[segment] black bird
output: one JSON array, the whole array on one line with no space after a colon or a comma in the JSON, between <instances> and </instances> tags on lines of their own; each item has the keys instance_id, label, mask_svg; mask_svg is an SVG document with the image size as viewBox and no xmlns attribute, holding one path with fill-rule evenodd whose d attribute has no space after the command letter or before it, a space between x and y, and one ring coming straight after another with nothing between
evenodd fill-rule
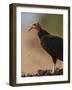
<instances>
[{"instance_id":1,"label":"black bird","mask_svg":"<svg viewBox=\"0 0 72 90\"><path fill-rule=\"evenodd\" d=\"M33 28L36 28L38 31L38 35L40 39L41 44L44 50L51 55L54 63L54 67L53 74L56 68L55 67L57 59L61 59L59 60L63 61L63 39L57 36L52 35L45 30L41 28L40 24L39 23L35 23L34 25L33 23Z\"/></svg>"}]
</instances>

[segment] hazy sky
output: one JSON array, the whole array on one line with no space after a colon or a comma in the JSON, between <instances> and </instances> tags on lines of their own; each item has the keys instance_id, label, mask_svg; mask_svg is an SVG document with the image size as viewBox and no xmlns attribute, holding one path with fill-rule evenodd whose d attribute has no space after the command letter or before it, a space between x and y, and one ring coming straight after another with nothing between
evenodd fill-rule
<instances>
[{"instance_id":1,"label":"hazy sky","mask_svg":"<svg viewBox=\"0 0 72 90\"><path fill-rule=\"evenodd\" d=\"M26 13L22 12L21 15L21 26L22 30L28 30L33 23L38 22L41 24L42 28L43 28L49 32L50 33L58 36L63 37L63 15L57 15L53 14L55 15L51 14L46 14L32 13Z\"/></svg>"},{"instance_id":2,"label":"hazy sky","mask_svg":"<svg viewBox=\"0 0 72 90\"><path fill-rule=\"evenodd\" d=\"M31 23L37 22L38 21L39 23L41 15L39 14L26 13L22 13L21 16L22 14L21 18L22 16L21 21L22 19L21 23L22 21L22 26L23 30L22 28L23 31L25 28L25 30L33 24Z\"/></svg>"}]
</instances>

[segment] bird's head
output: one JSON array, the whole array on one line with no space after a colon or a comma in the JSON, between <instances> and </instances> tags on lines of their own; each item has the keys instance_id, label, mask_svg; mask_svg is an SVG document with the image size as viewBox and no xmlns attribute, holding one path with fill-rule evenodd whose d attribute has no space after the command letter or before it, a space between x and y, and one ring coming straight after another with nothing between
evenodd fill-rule
<instances>
[{"instance_id":1,"label":"bird's head","mask_svg":"<svg viewBox=\"0 0 72 90\"><path fill-rule=\"evenodd\" d=\"M30 30L35 29L38 31L40 31L41 27L39 23L40 22L35 22L37 23L33 23L30 29Z\"/></svg>"}]
</instances>

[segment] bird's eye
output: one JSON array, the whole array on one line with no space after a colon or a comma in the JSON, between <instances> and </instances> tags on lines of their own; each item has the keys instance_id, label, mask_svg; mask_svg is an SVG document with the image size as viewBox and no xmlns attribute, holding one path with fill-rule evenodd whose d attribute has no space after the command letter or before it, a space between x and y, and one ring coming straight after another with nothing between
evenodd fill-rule
<instances>
[{"instance_id":1,"label":"bird's eye","mask_svg":"<svg viewBox=\"0 0 72 90\"><path fill-rule=\"evenodd\" d=\"M36 26L36 24L32 24L35 26Z\"/></svg>"}]
</instances>

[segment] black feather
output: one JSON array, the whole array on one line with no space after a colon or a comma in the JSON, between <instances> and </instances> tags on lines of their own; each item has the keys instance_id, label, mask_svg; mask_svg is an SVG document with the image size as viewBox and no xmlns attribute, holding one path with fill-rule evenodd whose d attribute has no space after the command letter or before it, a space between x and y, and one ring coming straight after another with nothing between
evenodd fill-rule
<instances>
[{"instance_id":1,"label":"black feather","mask_svg":"<svg viewBox=\"0 0 72 90\"><path fill-rule=\"evenodd\" d=\"M40 31L39 29L38 35L40 39L42 47L44 48L46 52L47 52L52 56L54 64L55 62L56 64L57 59L61 59L59 60L63 61L63 39L57 36L52 35L46 31L42 29Z\"/></svg>"}]
</instances>

